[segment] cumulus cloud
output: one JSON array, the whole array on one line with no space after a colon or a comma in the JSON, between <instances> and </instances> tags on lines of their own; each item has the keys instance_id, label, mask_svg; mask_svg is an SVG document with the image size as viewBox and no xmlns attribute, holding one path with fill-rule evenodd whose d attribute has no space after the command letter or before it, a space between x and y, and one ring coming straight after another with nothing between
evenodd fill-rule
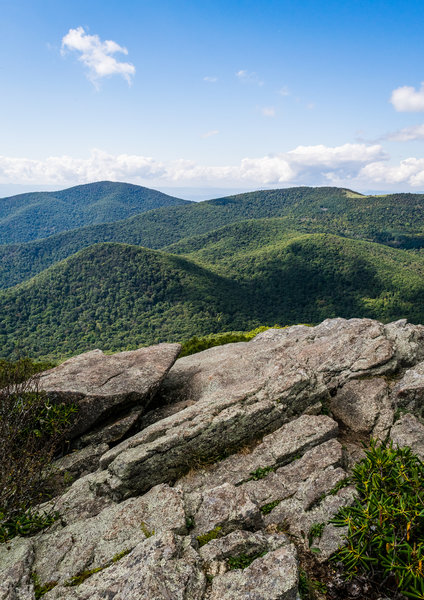
<instances>
[{"instance_id":1,"label":"cumulus cloud","mask_svg":"<svg viewBox=\"0 0 424 600\"><path fill-rule=\"evenodd\" d=\"M93 84L97 85L99 80L105 77L116 75L122 76L130 85L135 74L135 69L134 65L128 62L121 62L113 56L118 53L128 54L127 48L123 47L111 40L101 41L98 35L91 35L87 34L82 26L75 29L70 29L66 35L62 38L62 55L69 51L74 51L80 54L78 60L83 63L87 69L88 77Z\"/></svg>"},{"instance_id":2,"label":"cumulus cloud","mask_svg":"<svg viewBox=\"0 0 424 600\"><path fill-rule=\"evenodd\" d=\"M379 145L368 146L364 144L346 144L341 146L329 147L323 145L309 146L300 146L288 152L262 157L242 159L238 165L220 166L200 165L192 161L178 160L165 163L152 158L127 154L113 155L95 149L88 158L75 158L67 156L51 157L44 160L34 160L26 158L12 158L0 156L0 183L10 182L66 185L106 179L159 186L176 183L189 185L210 184L215 186L223 184L228 185L245 184L251 186L269 186L283 184L306 184L317 185L331 181L352 179L365 169L374 165L374 172L369 175L376 178L378 169L375 165L383 165L387 157Z\"/></svg>"},{"instance_id":3,"label":"cumulus cloud","mask_svg":"<svg viewBox=\"0 0 424 600\"><path fill-rule=\"evenodd\" d=\"M275 117L276 112L274 107L270 106L268 107L263 107L261 110L263 116L270 117Z\"/></svg>"},{"instance_id":4,"label":"cumulus cloud","mask_svg":"<svg viewBox=\"0 0 424 600\"><path fill-rule=\"evenodd\" d=\"M391 165L384 162L377 161L364 166L358 174L358 180L364 180L371 183L375 183L389 186L399 184L414 188L424 186L424 159L419 159L414 157L410 157L401 161L396 165Z\"/></svg>"},{"instance_id":5,"label":"cumulus cloud","mask_svg":"<svg viewBox=\"0 0 424 600\"><path fill-rule=\"evenodd\" d=\"M205 132L201 137L205 139L219 134L219 130L210 130L212 131Z\"/></svg>"},{"instance_id":6,"label":"cumulus cloud","mask_svg":"<svg viewBox=\"0 0 424 600\"><path fill-rule=\"evenodd\" d=\"M424 140L424 123L419 125L411 126L385 135L383 139L390 141L395 141L404 142L418 140Z\"/></svg>"},{"instance_id":7,"label":"cumulus cloud","mask_svg":"<svg viewBox=\"0 0 424 600\"><path fill-rule=\"evenodd\" d=\"M214 83L218 81L218 78L214 76L205 76L203 79L205 82Z\"/></svg>"},{"instance_id":8,"label":"cumulus cloud","mask_svg":"<svg viewBox=\"0 0 424 600\"><path fill-rule=\"evenodd\" d=\"M278 92L278 94L284 97L289 96L290 94L289 90L288 90L287 86L283 86Z\"/></svg>"},{"instance_id":9,"label":"cumulus cloud","mask_svg":"<svg viewBox=\"0 0 424 600\"><path fill-rule=\"evenodd\" d=\"M418 90L411 86L403 86L393 90L390 100L397 112L424 112L424 82L422 82L420 90Z\"/></svg>"},{"instance_id":10,"label":"cumulus cloud","mask_svg":"<svg viewBox=\"0 0 424 600\"><path fill-rule=\"evenodd\" d=\"M262 86L264 83L258 76L255 72L250 72L246 70L238 70L240 71L236 72L236 76L239 80L240 82L248 84L252 84L260 86Z\"/></svg>"}]
</instances>

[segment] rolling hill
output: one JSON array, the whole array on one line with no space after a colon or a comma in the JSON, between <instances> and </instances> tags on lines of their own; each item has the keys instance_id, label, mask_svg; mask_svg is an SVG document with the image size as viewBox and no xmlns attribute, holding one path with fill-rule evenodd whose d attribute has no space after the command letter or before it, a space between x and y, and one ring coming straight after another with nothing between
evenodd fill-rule
<instances>
[{"instance_id":1,"label":"rolling hill","mask_svg":"<svg viewBox=\"0 0 424 600\"><path fill-rule=\"evenodd\" d=\"M113 351L163 341L184 340L196 335L229 330L242 330L264 325L316 322L328 317L371 317L387 321L404 317L414 322L424 321L424 259L421 255L373 243L326 234L291 234L281 239L270 236L262 247L254 244L231 254L232 237L221 230L221 256L226 255L225 262L216 257L207 263L201 248L183 256L116 243L102 243L83 250L48 269L32 279L0 293L0 347L2 356L9 357L16 353L27 353L35 357L60 358L96 347ZM239 239L248 238L253 223L239 224ZM267 229L265 220L255 233L260 240L260 228ZM216 234L213 244L219 243L220 234Z\"/></svg>"},{"instance_id":2,"label":"rolling hill","mask_svg":"<svg viewBox=\"0 0 424 600\"><path fill-rule=\"evenodd\" d=\"M424 248L424 194L396 194L384 196L362 196L348 190L337 188L290 188L285 190L275 190L254 192L198 203L189 203L156 209L116 222L82 227L43 239L21 244L0 245L0 288L9 287L30 278L51 265L92 244L103 242L115 242L140 245L155 249L166 248L177 243L200 246L205 234L215 235L214 231L226 226L248 220L280 218L278 228L281 232L314 233L328 233L351 238L377 242L399 248ZM178 245L171 251L181 253ZM251 243L243 237L242 243ZM249 234L254 235L252 226Z\"/></svg>"},{"instance_id":3,"label":"rolling hill","mask_svg":"<svg viewBox=\"0 0 424 600\"><path fill-rule=\"evenodd\" d=\"M160 192L136 185L104 181L74 187L55 192L39 192L27 193L0 199L0 244L17 243L47 237L53 234L89 225L121 220L139 213L164 206L172 206L185 204L190 202L169 196Z\"/></svg>"}]
</instances>

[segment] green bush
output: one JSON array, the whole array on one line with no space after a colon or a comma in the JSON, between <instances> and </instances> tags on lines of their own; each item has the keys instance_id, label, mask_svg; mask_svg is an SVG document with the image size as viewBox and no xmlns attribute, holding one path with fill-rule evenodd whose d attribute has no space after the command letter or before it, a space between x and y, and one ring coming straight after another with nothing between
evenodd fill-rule
<instances>
[{"instance_id":1,"label":"green bush","mask_svg":"<svg viewBox=\"0 0 424 600\"><path fill-rule=\"evenodd\" d=\"M246 342L251 340L258 334L271 328L272 327L268 326L262 326L248 332L236 331L212 334L198 338L199 337L194 337L182 343L182 347L180 357L187 356L207 349L213 347L238 342ZM274 325L272 328L281 329L282 327L278 325Z\"/></svg>"},{"instance_id":2,"label":"green bush","mask_svg":"<svg viewBox=\"0 0 424 600\"><path fill-rule=\"evenodd\" d=\"M354 468L352 480L356 485L358 495L353 506L342 508L332 521L337 526L347 526L346 546L339 550L335 558L341 560L349 577L366 574L371 580L383 583L386 589L396 589L409 598L424 599L424 579L423 572L424 550L424 464L412 452L410 448L394 448L392 444L378 446L376 441L372 441L364 459Z\"/></svg>"},{"instance_id":3,"label":"green bush","mask_svg":"<svg viewBox=\"0 0 424 600\"><path fill-rule=\"evenodd\" d=\"M64 440L76 409L73 405L62 403L54 403L38 390L38 374L40 366L25 358L14 362L0 361L0 541L5 541L16 535L30 535L47 526L57 517L54 513L37 513L33 507L47 498L50 475L49 466L52 458Z\"/></svg>"}]
</instances>

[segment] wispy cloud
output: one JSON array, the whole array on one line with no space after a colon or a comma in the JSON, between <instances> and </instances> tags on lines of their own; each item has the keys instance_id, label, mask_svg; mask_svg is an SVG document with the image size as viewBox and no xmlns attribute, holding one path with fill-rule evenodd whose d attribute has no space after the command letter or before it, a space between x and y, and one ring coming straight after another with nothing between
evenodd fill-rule
<instances>
[{"instance_id":1,"label":"wispy cloud","mask_svg":"<svg viewBox=\"0 0 424 600\"><path fill-rule=\"evenodd\" d=\"M288 90L287 86L283 86L278 92L278 94L284 97L288 96L290 95L290 91Z\"/></svg>"},{"instance_id":2,"label":"wispy cloud","mask_svg":"<svg viewBox=\"0 0 424 600\"><path fill-rule=\"evenodd\" d=\"M218 80L218 78L214 76L206 76L202 79L206 82L211 83L216 83Z\"/></svg>"},{"instance_id":3,"label":"wispy cloud","mask_svg":"<svg viewBox=\"0 0 424 600\"><path fill-rule=\"evenodd\" d=\"M424 140L424 124L412 126L393 132L387 134L381 138L385 140L392 141L404 142L418 140Z\"/></svg>"},{"instance_id":4,"label":"wispy cloud","mask_svg":"<svg viewBox=\"0 0 424 600\"><path fill-rule=\"evenodd\" d=\"M390 100L397 112L424 112L424 82L423 82L420 89L418 90L411 86L403 86L393 90Z\"/></svg>"},{"instance_id":5,"label":"wispy cloud","mask_svg":"<svg viewBox=\"0 0 424 600\"><path fill-rule=\"evenodd\" d=\"M267 107L263 107L261 110L262 115L266 117L275 117L276 113L275 108L271 106Z\"/></svg>"},{"instance_id":6,"label":"wispy cloud","mask_svg":"<svg viewBox=\"0 0 424 600\"><path fill-rule=\"evenodd\" d=\"M211 130L207 132L205 132L201 137L205 139L219 134L219 130Z\"/></svg>"},{"instance_id":7,"label":"wispy cloud","mask_svg":"<svg viewBox=\"0 0 424 600\"><path fill-rule=\"evenodd\" d=\"M70 29L66 35L62 38L62 55L69 51L74 51L80 54L78 60L83 63L87 70L87 75L90 81L97 87L99 80L105 77L109 77L115 75L120 75L131 85L135 73L135 69L134 65L128 62L121 62L113 56L118 53L128 54L127 48L123 47L111 40L101 41L98 35L91 35L87 34L82 26L75 29Z\"/></svg>"},{"instance_id":8,"label":"wispy cloud","mask_svg":"<svg viewBox=\"0 0 424 600\"><path fill-rule=\"evenodd\" d=\"M258 85L258 86L262 86L264 83L255 72L250 72L246 70L238 70L240 71L236 72L236 76L242 83Z\"/></svg>"}]
</instances>

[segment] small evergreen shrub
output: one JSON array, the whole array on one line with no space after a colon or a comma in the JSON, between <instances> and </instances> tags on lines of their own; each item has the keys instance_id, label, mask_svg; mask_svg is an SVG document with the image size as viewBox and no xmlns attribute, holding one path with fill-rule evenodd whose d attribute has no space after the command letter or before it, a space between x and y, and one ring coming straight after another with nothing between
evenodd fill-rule
<instances>
[{"instance_id":1,"label":"small evergreen shrub","mask_svg":"<svg viewBox=\"0 0 424 600\"><path fill-rule=\"evenodd\" d=\"M347 526L346 546L339 550L334 559L341 560L349 577L366 574L370 579L384 585L384 589L396 589L409 598L424 599L424 465L418 457L413 454L410 448L394 448L392 444L378 446L376 441L372 441L364 459L353 470L352 482L356 484L358 496L352 506L342 508L331 522L338 526Z\"/></svg>"},{"instance_id":2,"label":"small evergreen shrub","mask_svg":"<svg viewBox=\"0 0 424 600\"><path fill-rule=\"evenodd\" d=\"M47 498L47 494L50 476L49 467L52 457L64 440L76 409L73 405L62 403L54 403L38 390L38 374L40 366L27 359L23 359L13 362L0 360L0 543L17 535L30 535L52 523L58 516L54 513L38 513L32 508Z\"/></svg>"}]
</instances>

